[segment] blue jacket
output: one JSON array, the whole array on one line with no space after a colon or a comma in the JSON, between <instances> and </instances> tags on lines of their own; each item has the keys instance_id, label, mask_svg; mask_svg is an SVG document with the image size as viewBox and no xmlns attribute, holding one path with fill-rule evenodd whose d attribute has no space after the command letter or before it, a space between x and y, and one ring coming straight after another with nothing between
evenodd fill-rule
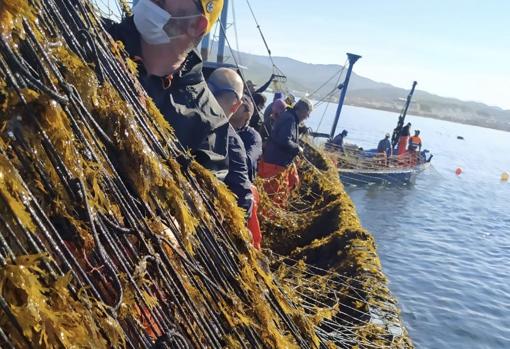
<instances>
[{"instance_id":1,"label":"blue jacket","mask_svg":"<svg viewBox=\"0 0 510 349\"><path fill-rule=\"evenodd\" d=\"M391 144L389 140L390 139L384 138L386 139L382 139L378 144L377 151L380 153L385 152L389 157L391 154Z\"/></svg>"},{"instance_id":2,"label":"blue jacket","mask_svg":"<svg viewBox=\"0 0 510 349\"><path fill-rule=\"evenodd\" d=\"M271 135L264 150L263 158L265 162L285 167L291 164L299 152L299 132L298 128L299 122L297 115L293 109L289 109L281 114L275 122L272 128Z\"/></svg>"},{"instance_id":3,"label":"blue jacket","mask_svg":"<svg viewBox=\"0 0 510 349\"><path fill-rule=\"evenodd\" d=\"M344 134L343 136L341 133L336 136L335 136L331 142L333 144L337 146L342 149L343 149L344 138Z\"/></svg>"},{"instance_id":4,"label":"blue jacket","mask_svg":"<svg viewBox=\"0 0 510 349\"><path fill-rule=\"evenodd\" d=\"M196 51L191 51L180 70L170 79L148 75L144 68L143 63L138 63L139 81L165 118L174 129L176 137L185 149L190 149L197 161L207 168L213 171L226 173L228 168L227 149L229 122L207 86L202 73L202 60ZM107 29L114 39L122 41L128 54L133 58L141 58L141 38L134 24L132 17L128 17L120 23L105 22Z\"/></svg>"},{"instance_id":5,"label":"blue jacket","mask_svg":"<svg viewBox=\"0 0 510 349\"><path fill-rule=\"evenodd\" d=\"M245 148L241 139L234 129L231 125L229 128L228 147L228 157L229 169L224 181L227 186L237 197L238 205L244 209L245 209L249 217L251 213L253 202L253 196L251 190L252 183L249 178L248 173L247 157Z\"/></svg>"},{"instance_id":6,"label":"blue jacket","mask_svg":"<svg viewBox=\"0 0 510 349\"><path fill-rule=\"evenodd\" d=\"M257 163L259 159L262 154L262 140L261 136L252 126L247 126L237 131L237 132L243 142L244 146L246 150L248 170L249 179L253 182L256 176L257 170Z\"/></svg>"},{"instance_id":7,"label":"blue jacket","mask_svg":"<svg viewBox=\"0 0 510 349\"><path fill-rule=\"evenodd\" d=\"M272 111L272 107L274 102L270 102L272 103L269 103L264 111L263 115L264 139L265 140L271 136L272 127L273 125L273 121L271 117Z\"/></svg>"}]
</instances>

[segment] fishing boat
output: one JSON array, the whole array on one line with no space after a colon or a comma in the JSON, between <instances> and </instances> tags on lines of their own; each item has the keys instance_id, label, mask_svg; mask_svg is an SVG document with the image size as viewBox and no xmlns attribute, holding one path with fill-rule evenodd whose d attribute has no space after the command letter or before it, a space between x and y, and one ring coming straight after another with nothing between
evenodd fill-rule
<instances>
[{"instance_id":1,"label":"fishing boat","mask_svg":"<svg viewBox=\"0 0 510 349\"><path fill-rule=\"evenodd\" d=\"M345 185L372 185L376 184L405 185L413 183L418 175L430 167L432 156L428 150L418 151L409 151L396 156L398 141L418 82L414 81L398 120L397 125L393 132L391 141L392 155L381 154L375 149L365 150L355 145L336 146L332 141L335 134L347 92L350 79L354 65L361 56L349 53L347 54L349 65L344 82L338 86L341 92L335 117L330 134L316 133L311 134L316 137L329 138L325 145L325 149L337 165L340 178Z\"/></svg>"},{"instance_id":2,"label":"fishing boat","mask_svg":"<svg viewBox=\"0 0 510 349\"><path fill-rule=\"evenodd\" d=\"M431 162L425 161L424 162L408 168L397 166L384 166L372 168L359 167L353 168L339 168L339 174L343 184L360 186L361 185L371 185L375 184L379 185L386 184L406 185L415 182L417 175L429 168Z\"/></svg>"}]
</instances>

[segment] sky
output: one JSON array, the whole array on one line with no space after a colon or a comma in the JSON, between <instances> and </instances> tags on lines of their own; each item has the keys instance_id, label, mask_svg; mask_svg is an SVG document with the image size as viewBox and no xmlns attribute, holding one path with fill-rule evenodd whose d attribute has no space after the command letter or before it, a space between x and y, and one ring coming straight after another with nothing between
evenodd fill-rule
<instances>
[{"instance_id":1,"label":"sky","mask_svg":"<svg viewBox=\"0 0 510 349\"><path fill-rule=\"evenodd\" d=\"M335 0L298 1L284 0L251 0L251 4L274 56L285 56L309 63L334 64L343 64L346 58L345 53L350 52L364 56L354 67L356 73L374 80L409 89L413 80L417 80L419 89L443 96L481 102L510 110L510 0L357 0L353 1ZM244 52L265 55L266 51L245 0L229 0L235 7L235 21L239 39L239 49ZM228 36L235 49L235 27L229 26ZM230 23L234 16L231 10Z\"/></svg>"}]
</instances>

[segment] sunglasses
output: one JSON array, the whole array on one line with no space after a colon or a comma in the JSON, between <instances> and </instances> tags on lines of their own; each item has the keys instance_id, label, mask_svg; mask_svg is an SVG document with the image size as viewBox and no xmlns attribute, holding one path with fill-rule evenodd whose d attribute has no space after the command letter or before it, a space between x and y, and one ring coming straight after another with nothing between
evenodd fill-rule
<instances>
[{"instance_id":1,"label":"sunglasses","mask_svg":"<svg viewBox=\"0 0 510 349\"><path fill-rule=\"evenodd\" d=\"M237 101L241 101L242 97L240 96L238 92L231 87L222 87L210 81L209 80L208 84L211 91L214 95L218 95L223 93L230 92L235 94Z\"/></svg>"}]
</instances>

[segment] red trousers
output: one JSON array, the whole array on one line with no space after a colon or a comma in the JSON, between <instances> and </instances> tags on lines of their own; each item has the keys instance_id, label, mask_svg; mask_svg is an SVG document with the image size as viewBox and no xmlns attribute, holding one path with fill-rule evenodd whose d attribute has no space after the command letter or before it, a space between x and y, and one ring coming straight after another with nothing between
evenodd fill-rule
<instances>
[{"instance_id":1,"label":"red trousers","mask_svg":"<svg viewBox=\"0 0 510 349\"><path fill-rule=\"evenodd\" d=\"M401 136L399 139L398 146L397 155L400 155L406 152L407 151L409 136Z\"/></svg>"},{"instance_id":2,"label":"red trousers","mask_svg":"<svg viewBox=\"0 0 510 349\"><path fill-rule=\"evenodd\" d=\"M257 213L258 211L258 206L260 201L260 197L257 188L254 186L252 186L251 189L253 196L253 204L251 216L248 220L247 225L252 235L253 245L257 250L260 250L261 246L262 239L262 235L259 222Z\"/></svg>"},{"instance_id":3,"label":"red trousers","mask_svg":"<svg viewBox=\"0 0 510 349\"><path fill-rule=\"evenodd\" d=\"M295 164L291 164L290 166L286 167L268 163L261 160L259 163L258 168L259 176L265 180L263 185L265 191L274 203L275 203L282 207L286 205L291 191L299 185L299 176Z\"/></svg>"}]
</instances>

